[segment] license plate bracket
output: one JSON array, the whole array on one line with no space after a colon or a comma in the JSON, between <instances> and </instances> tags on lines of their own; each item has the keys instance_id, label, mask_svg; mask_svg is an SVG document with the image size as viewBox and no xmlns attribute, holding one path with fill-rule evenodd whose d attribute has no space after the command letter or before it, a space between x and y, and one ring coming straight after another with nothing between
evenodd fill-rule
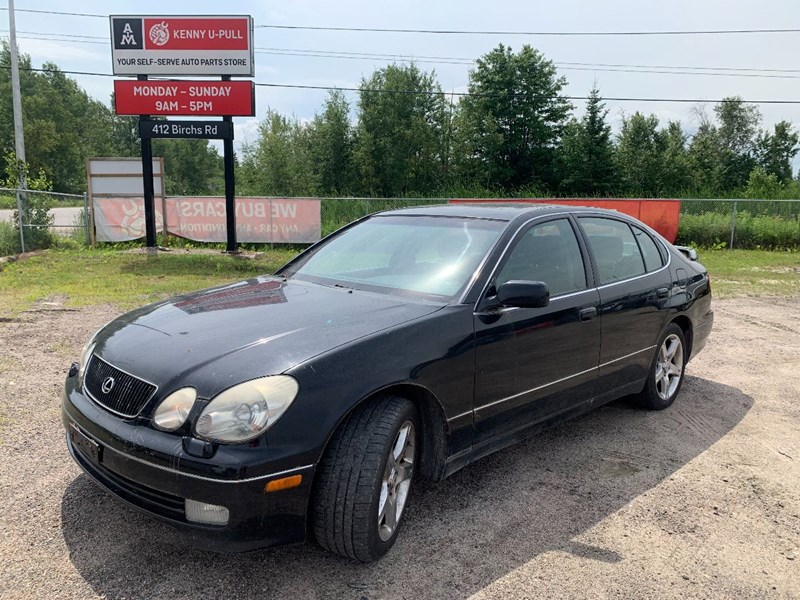
<instances>
[{"instance_id":1,"label":"license plate bracket","mask_svg":"<svg viewBox=\"0 0 800 600\"><path fill-rule=\"evenodd\" d=\"M84 456L93 462L98 464L101 462L102 452L102 447L96 442L83 433L76 427L73 424L70 428L70 438L73 445Z\"/></svg>"}]
</instances>

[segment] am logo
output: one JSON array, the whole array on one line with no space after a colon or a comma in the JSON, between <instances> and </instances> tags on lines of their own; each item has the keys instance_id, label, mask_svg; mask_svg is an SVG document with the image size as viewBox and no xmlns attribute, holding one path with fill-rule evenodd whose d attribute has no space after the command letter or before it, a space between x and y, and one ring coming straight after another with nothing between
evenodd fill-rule
<instances>
[{"instance_id":1,"label":"am logo","mask_svg":"<svg viewBox=\"0 0 800 600\"><path fill-rule=\"evenodd\" d=\"M143 22L141 18L113 18L113 36L114 48L119 50L132 49L143 49Z\"/></svg>"}]
</instances>

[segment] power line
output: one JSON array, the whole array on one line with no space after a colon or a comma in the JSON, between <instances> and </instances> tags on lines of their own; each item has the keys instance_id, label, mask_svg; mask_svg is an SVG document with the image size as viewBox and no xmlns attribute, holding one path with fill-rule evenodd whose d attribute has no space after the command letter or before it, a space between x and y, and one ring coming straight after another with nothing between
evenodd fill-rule
<instances>
[{"instance_id":1,"label":"power line","mask_svg":"<svg viewBox=\"0 0 800 600\"><path fill-rule=\"evenodd\" d=\"M573 96L522 94L515 94L511 95L467 92L449 92L430 90L394 90L352 87L330 86L261 82L253 82L256 86L261 87L295 89L308 89L330 91L344 91L376 93L408 94L433 96L482 97L512 97L546 99L561 98L567 100L589 100L589 96ZM608 97L601 98L605 101L614 102L682 103L713 103L718 104L734 101L726 99L635 97ZM50 73L55 72L76 75L108 77L115 77L112 73L106 73L26 67L20 67L20 70L36 72ZM754 104L800 105L800 100L776 99L765 99L763 100L741 100L745 103ZM172 81L167 78L153 78L158 81ZM0 65L0 68L8 69L11 67Z\"/></svg>"},{"instance_id":2,"label":"power line","mask_svg":"<svg viewBox=\"0 0 800 600\"><path fill-rule=\"evenodd\" d=\"M490 31L468 30L405 29L385 28L312 26L282 25L255 25L259 28L294 30L332 31L345 32L403 33L422 34L462 35L499 35L510 36L514 35L527 36L667 36L702 35L757 34L790 33L799 33L800 29L772 29L768 28L758 29L704 30L674 30L652 31L516 31L502 30Z\"/></svg>"},{"instance_id":3,"label":"power line","mask_svg":"<svg viewBox=\"0 0 800 600\"><path fill-rule=\"evenodd\" d=\"M606 72L678 75L763 78L782 79L800 79L799 75L770 74L773 73L800 73L800 69L770 69L719 67L701 67L658 65L635 65L608 63L554 62L556 66L563 70ZM463 57L411 56L397 54L365 53L337 51L294 49L255 47L255 54L316 58L418 63L431 64L473 65L476 60ZM40 37L33 35L19 35L20 39L101 45L107 45L108 41L92 41L106 39L98 36L83 36L44 32L39 33L50 37ZM60 39L65 36L69 38L91 38L89 39ZM736 71L747 71L742 74Z\"/></svg>"},{"instance_id":4,"label":"power line","mask_svg":"<svg viewBox=\"0 0 800 600\"><path fill-rule=\"evenodd\" d=\"M66 16L91 17L96 18L102 18L107 19L110 15L105 15L93 13L68 12L34 9L16 9L15 12L20 13L47 14ZM7 11L8 7L0 7L0 10Z\"/></svg>"},{"instance_id":5,"label":"power line","mask_svg":"<svg viewBox=\"0 0 800 600\"><path fill-rule=\"evenodd\" d=\"M722 30L673 30L651 31L524 31L502 30L491 31L471 30L417 29L350 27L286 25L260 24L257 28L297 30L391 33L435 34L452 35L512 35L535 36L653 36L708 35L799 33L800 29L786 28L728 29ZM110 16L101 14L33 9L17 9L17 12L37 14L50 14L54 15L99 18L106 18ZM0 10L8 10L8 7L0 7Z\"/></svg>"}]
</instances>

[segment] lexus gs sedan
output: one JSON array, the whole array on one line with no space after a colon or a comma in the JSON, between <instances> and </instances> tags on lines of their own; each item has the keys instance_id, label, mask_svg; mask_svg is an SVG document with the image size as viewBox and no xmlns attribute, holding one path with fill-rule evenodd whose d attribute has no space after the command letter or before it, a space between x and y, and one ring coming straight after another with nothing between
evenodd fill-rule
<instances>
[{"instance_id":1,"label":"lexus gs sedan","mask_svg":"<svg viewBox=\"0 0 800 600\"><path fill-rule=\"evenodd\" d=\"M616 212L590 208L517 204L466 204L402 209L374 214L344 227L299 255L274 274L169 299L125 314L101 328L89 341L66 379L62 410L69 453L91 479L133 507L186 531L193 545L220 551L238 551L312 539L332 552L365 562L381 558L395 543L416 479L440 480L480 458L550 426L627 395L647 409L666 409L679 394L687 362L703 348L713 322L710 279L694 253L680 251L640 221Z\"/></svg>"}]
</instances>

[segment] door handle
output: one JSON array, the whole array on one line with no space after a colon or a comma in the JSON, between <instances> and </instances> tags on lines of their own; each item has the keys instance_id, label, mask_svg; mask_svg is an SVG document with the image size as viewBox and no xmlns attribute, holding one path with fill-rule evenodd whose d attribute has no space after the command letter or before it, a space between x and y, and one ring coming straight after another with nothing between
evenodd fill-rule
<instances>
[{"instance_id":1,"label":"door handle","mask_svg":"<svg viewBox=\"0 0 800 600\"><path fill-rule=\"evenodd\" d=\"M596 317L597 313L597 309L594 307L589 307L580 310L579 313L581 321L587 321L592 319Z\"/></svg>"},{"instance_id":2,"label":"door handle","mask_svg":"<svg viewBox=\"0 0 800 600\"><path fill-rule=\"evenodd\" d=\"M658 288L656 291L657 298L660 299L665 299L669 297L669 289L667 288Z\"/></svg>"}]
</instances>

